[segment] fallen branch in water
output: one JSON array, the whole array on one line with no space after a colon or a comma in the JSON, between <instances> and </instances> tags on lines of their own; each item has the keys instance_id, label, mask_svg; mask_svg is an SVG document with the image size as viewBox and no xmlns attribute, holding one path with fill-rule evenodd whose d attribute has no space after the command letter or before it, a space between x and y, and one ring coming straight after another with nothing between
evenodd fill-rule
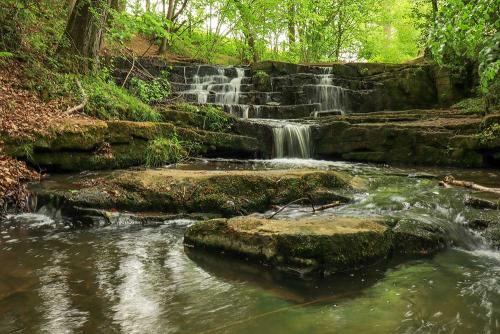
<instances>
[{"instance_id":1,"label":"fallen branch in water","mask_svg":"<svg viewBox=\"0 0 500 334\"><path fill-rule=\"evenodd\" d=\"M453 176L446 176L439 184L444 187L446 188L450 188L451 186L460 187L466 188L478 191L499 194L500 196L500 188L492 188L484 186L482 186L473 182L460 180L456 180Z\"/></svg>"},{"instance_id":2,"label":"fallen branch in water","mask_svg":"<svg viewBox=\"0 0 500 334\"><path fill-rule=\"evenodd\" d=\"M343 205L344 203L337 201L319 207L315 207L311 197L306 197L305 198L301 198L293 201L289 203L282 207L278 210L272 215L267 218L267 219L271 219L291 205L301 202L306 200L310 202L312 209L313 213L315 213L318 211L323 211L328 209L337 207Z\"/></svg>"},{"instance_id":3,"label":"fallen branch in water","mask_svg":"<svg viewBox=\"0 0 500 334\"><path fill-rule=\"evenodd\" d=\"M339 201L336 201L329 204L321 206L316 208L316 211L323 211L328 209L337 207L343 205L343 203Z\"/></svg>"},{"instance_id":4,"label":"fallen branch in water","mask_svg":"<svg viewBox=\"0 0 500 334\"><path fill-rule=\"evenodd\" d=\"M301 202L305 200L311 201L310 198L305 197L293 201L289 203L282 207L273 214L266 219L271 219L291 205Z\"/></svg>"},{"instance_id":5,"label":"fallen branch in water","mask_svg":"<svg viewBox=\"0 0 500 334\"><path fill-rule=\"evenodd\" d=\"M88 96L84 90L79 80L77 79L76 78L76 82L80 90L82 97L82 102L78 105L71 108L68 108L65 113L68 114L70 114L83 110L88 102Z\"/></svg>"}]
</instances>

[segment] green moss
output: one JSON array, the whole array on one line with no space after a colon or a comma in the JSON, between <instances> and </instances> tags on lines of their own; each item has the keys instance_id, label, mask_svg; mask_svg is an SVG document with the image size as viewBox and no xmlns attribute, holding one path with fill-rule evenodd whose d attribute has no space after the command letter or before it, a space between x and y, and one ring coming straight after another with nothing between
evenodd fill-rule
<instances>
[{"instance_id":1,"label":"green moss","mask_svg":"<svg viewBox=\"0 0 500 334\"><path fill-rule=\"evenodd\" d=\"M193 122L196 122L196 126L201 129L206 130L217 132L226 132L230 130L233 122L231 116L224 112L221 108L217 106L207 105L200 105L200 106L184 103L168 107L170 109L195 115L199 119L193 120L193 119L187 121ZM164 118L168 119L170 118L167 114ZM168 110L164 112L164 115L168 113Z\"/></svg>"},{"instance_id":2,"label":"green moss","mask_svg":"<svg viewBox=\"0 0 500 334\"><path fill-rule=\"evenodd\" d=\"M253 83L255 87L256 90L261 91L271 91L271 79L268 73L265 72L261 70L257 70L253 77Z\"/></svg>"}]
</instances>

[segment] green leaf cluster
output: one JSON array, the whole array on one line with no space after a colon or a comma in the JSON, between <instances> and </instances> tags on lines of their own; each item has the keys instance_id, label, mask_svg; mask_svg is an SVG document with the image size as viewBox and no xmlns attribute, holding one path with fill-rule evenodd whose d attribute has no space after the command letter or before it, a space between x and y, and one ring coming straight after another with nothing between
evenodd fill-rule
<instances>
[{"instance_id":1,"label":"green leaf cluster","mask_svg":"<svg viewBox=\"0 0 500 334\"><path fill-rule=\"evenodd\" d=\"M162 73L160 76L148 81L141 79L137 77L133 77L130 81L128 88L132 93L142 101L149 104L153 103L160 102L168 98L171 93L171 86L166 73Z\"/></svg>"}]
</instances>

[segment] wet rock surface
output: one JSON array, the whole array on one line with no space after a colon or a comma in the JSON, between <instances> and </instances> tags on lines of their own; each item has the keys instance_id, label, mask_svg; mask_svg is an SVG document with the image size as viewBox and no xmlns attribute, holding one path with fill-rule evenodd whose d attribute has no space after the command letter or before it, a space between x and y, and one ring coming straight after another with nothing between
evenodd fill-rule
<instances>
[{"instance_id":1,"label":"wet rock surface","mask_svg":"<svg viewBox=\"0 0 500 334\"><path fill-rule=\"evenodd\" d=\"M188 228L185 234L185 244L194 247L222 250L226 253L238 255L268 264L282 270L303 273L318 273L322 274L339 272L372 264L386 259L393 255L414 256L431 255L446 247L447 243L445 233L442 229L410 220L397 221L381 218L328 217L291 220L273 220L250 216L227 219L218 219L197 223Z\"/></svg>"},{"instance_id":2,"label":"wet rock surface","mask_svg":"<svg viewBox=\"0 0 500 334\"><path fill-rule=\"evenodd\" d=\"M317 205L339 201L345 203L351 200L346 191L362 187L362 181L345 173L331 171L325 172L301 170L297 171L287 171L279 170L254 172L246 171L191 171L160 169L156 170L132 171L116 171L104 176L61 182L49 182L36 189L39 205L53 204L71 211L75 208L116 209L135 211L157 211L169 213L211 213L227 216L239 215L268 210L274 205L283 205L299 199L310 199Z\"/></svg>"}]
</instances>

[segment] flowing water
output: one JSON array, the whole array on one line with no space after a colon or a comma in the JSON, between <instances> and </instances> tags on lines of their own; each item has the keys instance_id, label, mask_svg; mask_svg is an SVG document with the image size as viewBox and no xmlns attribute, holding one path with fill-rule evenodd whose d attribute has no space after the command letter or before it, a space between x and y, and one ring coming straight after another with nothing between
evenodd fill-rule
<instances>
[{"instance_id":1,"label":"flowing water","mask_svg":"<svg viewBox=\"0 0 500 334\"><path fill-rule=\"evenodd\" d=\"M282 122L281 124L277 122L273 125L272 132L273 130L274 148L274 156L277 158L293 157L307 159L311 158L312 154L311 133L310 125L287 122Z\"/></svg>"},{"instance_id":2,"label":"flowing water","mask_svg":"<svg viewBox=\"0 0 500 334\"><path fill-rule=\"evenodd\" d=\"M454 247L434 257L404 262L391 262L365 269L336 275L320 280L294 278L238 260L184 248L182 241L184 229L194 221L179 220L142 224L130 216L117 214L116 224L90 228L76 228L58 214L43 212L8 217L0 226L0 333L327 333L500 333L500 253L490 249L482 239L465 228L465 223L477 218L499 219L498 212L472 209L462 205L469 190L440 188L429 174L442 175L452 173L458 177L493 186L500 184L500 172L475 170L411 169L297 159L282 159L268 161L204 160L178 167L185 169L251 169L309 168L347 170L369 180L368 192L355 194L355 203L322 212L321 215L386 215L407 216L445 227L454 241ZM280 214L281 218L311 215L310 208L294 205Z\"/></svg>"},{"instance_id":3,"label":"flowing water","mask_svg":"<svg viewBox=\"0 0 500 334\"><path fill-rule=\"evenodd\" d=\"M211 67L213 74L200 75L199 72L202 66L198 66L198 70L192 79L192 83L189 89L184 92L184 94L192 94L197 96L197 102L201 104L205 104L209 102L208 99L210 94L214 94L214 99L213 104L232 105L238 104L241 91L241 84L245 74L245 70L242 68L234 68L236 75L235 79L226 76L224 67ZM187 77L185 76L185 82L187 82Z\"/></svg>"},{"instance_id":4,"label":"flowing water","mask_svg":"<svg viewBox=\"0 0 500 334\"><path fill-rule=\"evenodd\" d=\"M333 79L332 68L326 67L322 69L323 74L319 75L319 83L313 87L314 89L314 95L310 98L310 103L319 103L321 107L319 112L316 115L321 112L338 112L344 115L347 111L348 100L345 88L338 86L333 85Z\"/></svg>"}]
</instances>

